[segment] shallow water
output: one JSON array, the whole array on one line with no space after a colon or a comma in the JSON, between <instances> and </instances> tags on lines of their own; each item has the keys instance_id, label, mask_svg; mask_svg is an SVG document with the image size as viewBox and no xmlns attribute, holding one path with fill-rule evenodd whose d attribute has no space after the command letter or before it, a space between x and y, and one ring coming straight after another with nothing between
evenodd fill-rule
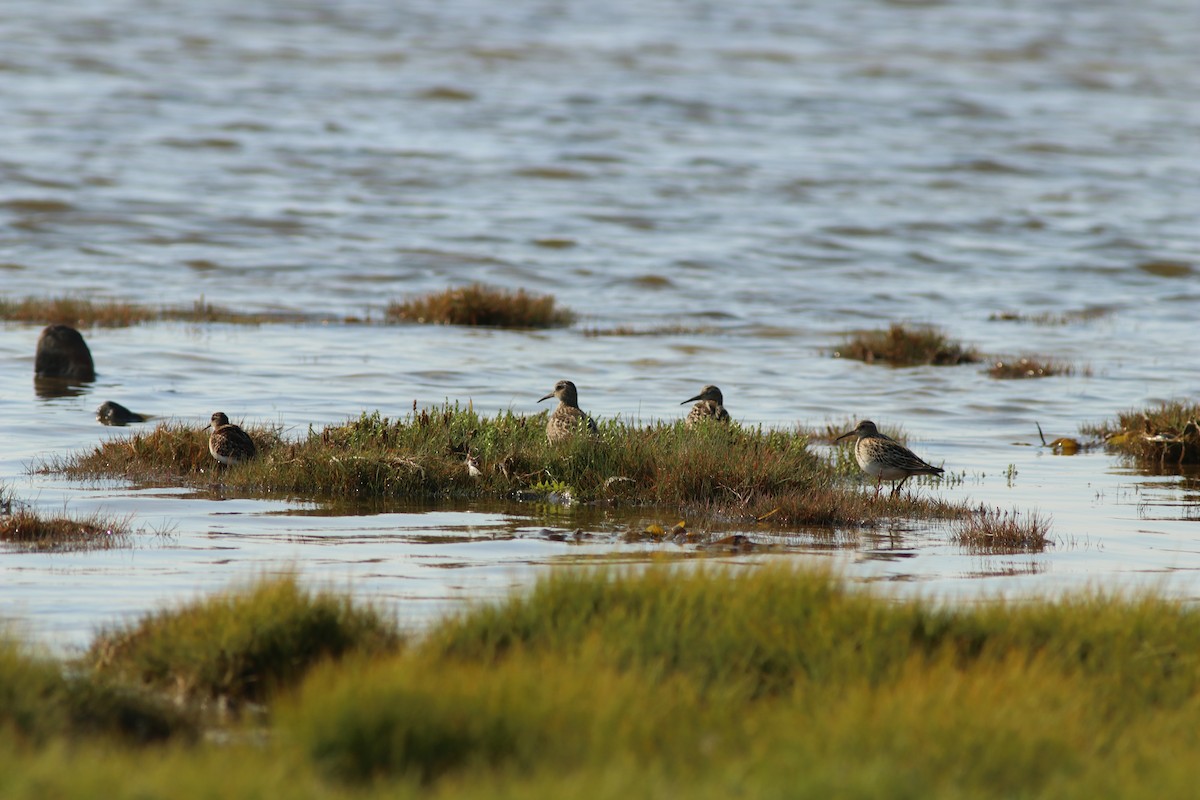
<instances>
[{"instance_id":1,"label":"shallow water","mask_svg":"<svg viewBox=\"0 0 1200 800\"><path fill-rule=\"evenodd\" d=\"M547 565L680 552L675 545L621 545L612 536L628 519L546 519L524 507L391 510L362 516L316 514L311 504L73 484L29 473L30 465L122 432L99 427L91 413L104 400L202 426L215 409L241 421L276 422L295 434L375 408L390 416L448 400L531 413L558 377L573 378L590 413L648 420L674 417L703 383L718 382L738 420L775 426L871 418L906 430L915 451L965 479L931 492L1051 515L1056 545L1041 555L988 557L964 552L939 528L839 534L837 545L797 533L776 554L721 557L746 565L781 557L831 561L853 577L953 599L1150 583L1189 598L1199 593L1198 477L1140 475L1101 451L1058 457L1040 447L1035 422L1053 439L1130 407L1200 395L1194 328L1200 306L1200 69L1200 7L1186 0L1017 2L998 9L967 2L659 3L287 3L70 0L53 4L16 0L0 19L0 103L0 290L6 298L64 293L188 307L199 298L233 308L379 320L388 299L473 281L551 292L583 318L573 330L532 332L310 323L252 327L169 324L87 332L100 378L80 396L39 399L30 380L38 326L0 325L0 481L43 510L132 514L139 532L123 547L68 554L0 553L0 615L28 620L33 635L60 646L84 643L95 626L255 574L287 569L392 602L409 624L527 583ZM830 357L843 333L893 321L933 322L989 354L1039 353L1073 363L1077 375L1032 381L993 381L976 366L895 370ZM586 327L700 327L705 333L639 337L585 337ZM1063 325L991 320L1006 311L1071 316ZM582 526L598 535L582 544L548 537Z\"/></svg>"}]
</instances>

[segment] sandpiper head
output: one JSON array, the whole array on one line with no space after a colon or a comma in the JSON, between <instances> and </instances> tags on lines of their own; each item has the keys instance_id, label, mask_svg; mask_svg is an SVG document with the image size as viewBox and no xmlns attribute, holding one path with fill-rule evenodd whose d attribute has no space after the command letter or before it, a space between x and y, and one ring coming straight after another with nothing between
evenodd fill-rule
<instances>
[{"instance_id":1,"label":"sandpiper head","mask_svg":"<svg viewBox=\"0 0 1200 800\"><path fill-rule=\"evenodd\" d=\"M570 406L578 406L577 391L575 384L568 380L561 380L556 383L553 391L539 399L538 402L541 402L552 397L556 397L563 403Z\"/></svg>"},{"instance_id":2,"label":"sandpiper head","mask_svg":"<svg viewBox=\"0 0 1200 800\"><path fill-rule=\"evenodd\" d=\"M702 388L700 393L679 404L683 405L693 402L702 400L715 402L719 405L723 405L723 396L719 388L714 385L707 385Z\"/></svg>"},{"instance_id":3,"label":"sandpiper head","mask_svg":"<svg viewBox=\"0 0 1200 800\"><path fill-rule=\"evenodd\" d=\"M835 441L840 441L848 437L853 436L863 437L876 435L878 432L875 423L869 420L862 420L857 425L855 429L839 436Z\"/></svg>"},{"instance_id":4,"label":"sandpiper head","mask_svg":"<svg viewBox=\"0 0 1200 800\"><path fill-rule=\"evenodd\" d=\"M230 424L228 418L224 412L214 412L211 417L210 425L205 427L211 427L216 429Z\"/></svg>"}]
</instances>

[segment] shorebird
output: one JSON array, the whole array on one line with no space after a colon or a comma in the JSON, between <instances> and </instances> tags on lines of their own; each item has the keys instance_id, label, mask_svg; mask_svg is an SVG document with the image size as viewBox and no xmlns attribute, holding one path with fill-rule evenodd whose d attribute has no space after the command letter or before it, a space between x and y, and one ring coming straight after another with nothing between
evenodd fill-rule
<instances>
[{"instance_id":1,"label":"shorebird","mask_svg":"<svg viewBox=\"0 0 1200 800\"><path fill-rule=\"evenodd\" d=\"M552 443L560 442L579 432L586 426L586 430L592 434L597 433L597 427L594 421L579 408L577 390L573 382L566 380L561 380L556 383L553 391L539 399L538 403L553 397L559 398L559 404L549 417L546 429L548 439Z\"/></svg>"},{"instance_id":2,"label":"shorebird","mask_svg":"<svg viewBox=\"0 0 1200 800\"><path fill-rule=\"evenodd\" d=\"M209 449L214 458L223 465L229 465L254 458L257 452L255 444L249 435L240 427L231 423L224 412L216 412L212 415L210 425L205 428L213 428L209 438Z\"/></svg>"},{"instance_id":3,"label":"shorebird","mask_svg":"<svg viewBox=\"0 0 1200 800\"><path fill-rule=\"evenodd\" d=\"M878 431L875 424L868 419L859 422L855 429L838 437L835 442L856 435L855 457L862 470L877 479L877 496L883 480L900 481L893 486L892 496L895 496L908 478L917 475L937 475L943 473L943 468L930 465L901 444Z\"/></svg>"},{"instance_id":4,"label":"shorebird","mask_svg":"<svg viewBox=\"0 0 1200 800\"><path fill-rule=\"evenodd\" d=\"M727 422L731 419L723 404L723 397L719 388L714 385L705 385L699 394L680 403L680 405L698 401L690 410L685 420L686 425L690 427L704 420L713 420L721 422Z\"/></svg>"}]
</instances>

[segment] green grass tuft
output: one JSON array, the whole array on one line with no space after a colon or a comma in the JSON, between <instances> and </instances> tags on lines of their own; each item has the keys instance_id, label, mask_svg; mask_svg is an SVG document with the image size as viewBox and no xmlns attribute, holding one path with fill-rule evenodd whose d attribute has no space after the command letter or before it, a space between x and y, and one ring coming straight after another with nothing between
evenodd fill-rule
<instances>
[{"instance_id":1,"label":"green grass tuft","mask_svg":"<svg viewBox=\"0 0 1200 800\"><path fill-rule=\"evenodd\" d=\"M9 797L429 797L453 798L582 796L603 798L764 796L974 798L1136 796L1191 797L1200 743L1200 609L1153 595L1119 597L1094 592L1012 603L995 600L963 605L874 595L824 572L777 567L696 569L675 567L635 571L561 570L500 604L478 606L441 622L403 650L363 651L310 668L295 692L272 694L254 732L227 721L194 745L136 749L104 727L73 727L64 711L63 673L0 645L0 794ZM225 612L198 626L214 651L248 623ZM224 597L248 601L259 588Z\"/></svg>"},{"instance_id":2,"label":"green grass tuft","mask_svg":"<svg viewBox=\"0 0 1200 800\"><path fill-rule=\"evenodd\" d=\"M67 675L62 664L53 660L29 656L11 639L0 633L0 731L8 730L24 742L40 744L57 737L105 739L112 736L128 743L147 743L175 737L190 739L196 735L196 724L186 713L135 687L123 686L87 673Z\"/></svg>"},{"instance_id":3,"label":"green grass tuft","mask_svg":"<svg viewBox=\"0 0 1200 800\"><path fill-rule=\"evenodd\" d=\"M385 314L386 321L516 328L546 328L570 326L576 317L571 311L557 307L555 298L548 295L531 295L522 290L511 291L474 284L466 287L449 289L389 304Z\"/></svg>"},{"instance_id":4,"label":"green grass tuft","mask_svg":"<svg viewBox=\"0 0 1200 800\"><path fill-rule=\"evenodd\" d=\"M373 609L356 607L349 599L326 593L313 594L301 589L293 577L259 583L246 591L217 595L182 608L157 612L135 623L102 632L91 646L85 661L100 674L110 675L170 692L180 700L214 701L235 707L247 701L262 701L273 691L297 681L316 662L353 653L375 654L393 651L401 645L394 623Z\"/></svg>"},{"instance_id":5,"label":"green grass tuft","mask_svg":"<svg viewBox=\"0 0 1200 800\"><path fill-rule=\"evenodd\" d=\"M871 363L880 362L899 367L925 365L950 366L981 361L981 356L976 350L950 340L944 333L931 326L912 326L894 323L887 330L862 332L849 337L840 344L834 352L834 356L853 359Z\"/></svg>"}]
</instances>

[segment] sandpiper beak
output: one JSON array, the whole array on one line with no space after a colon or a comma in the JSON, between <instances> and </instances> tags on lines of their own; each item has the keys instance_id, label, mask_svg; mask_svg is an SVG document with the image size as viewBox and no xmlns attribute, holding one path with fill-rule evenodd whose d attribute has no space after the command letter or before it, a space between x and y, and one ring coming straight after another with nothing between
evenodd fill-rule
<instances>
[{"instance_id":1,"label":"sandpiper beak","mask_svg":"<svg viewBox=\"0 0 1200 800\"><path fill-rule=\"evenodd\" d=\"M541 402L547 399L549 399L555 396L555 392L552 392L540 398L537 402Z\"/></svg>"},{"instance_id":2,"label":"sandpiper beak","mask_svg":"<svg viewBox=\"0 0 1200 800\"><path fill-rule=\"evenodd\" d=\"M841 435L837 437L834 441L838 442L844 439L857 433L857 429L856 429Z\"/></svg>"},{"instance_id":3,"label":"sandpiper beak","mask_svg":"<svg viewBox=\"0 0 1200 800\"><path fill-rule=\"evenodd\" d=\"M701 395L697 395L693 397L680 403L680 405L684 405L701 399Z\"/></svg>"}]
</instances>

